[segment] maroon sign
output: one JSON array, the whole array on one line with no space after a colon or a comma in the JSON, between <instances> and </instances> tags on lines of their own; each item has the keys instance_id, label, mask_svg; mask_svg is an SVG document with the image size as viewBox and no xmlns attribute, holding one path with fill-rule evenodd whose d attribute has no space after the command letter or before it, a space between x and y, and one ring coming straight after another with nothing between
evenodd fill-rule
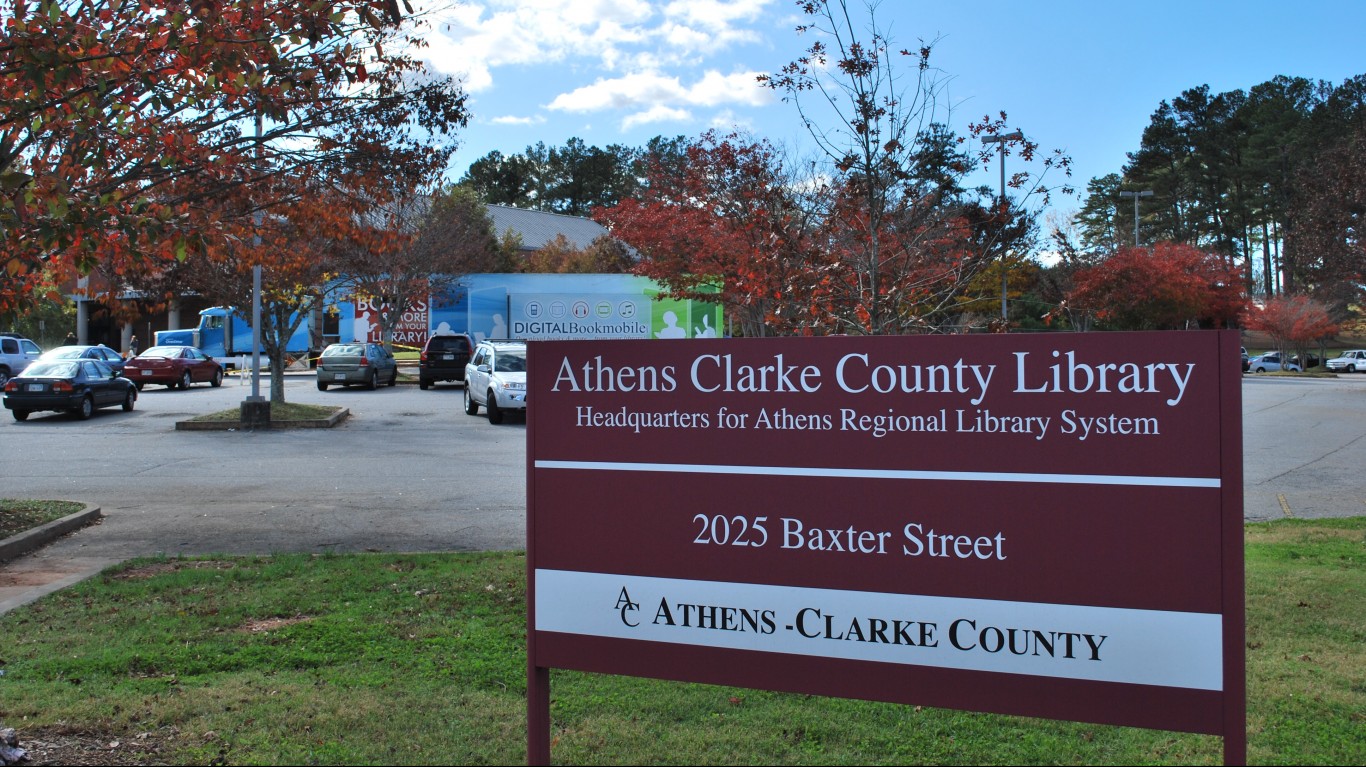
<instances>
[{"instance_id":1,"label":"maroon sign","mask_svg":"<svg viewBox=\"0 0 1366 767\"><path fill-rule=\"evenodd\" d=\"M533 343L529 359L528 548L532 761L548 760L548 667L1226 735L1226 756L1237 762L1244 740L1242 521L1239 339L1233 332L968 336Z\"/></svg>"}]
</instances>

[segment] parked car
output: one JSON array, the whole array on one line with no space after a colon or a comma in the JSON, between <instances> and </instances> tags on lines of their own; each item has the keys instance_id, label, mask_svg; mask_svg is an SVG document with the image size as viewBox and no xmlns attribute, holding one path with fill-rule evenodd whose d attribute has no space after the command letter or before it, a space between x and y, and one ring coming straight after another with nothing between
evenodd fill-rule
<instances>
[{"instance_id":1,"label":"parked car","mask_svg":"<svg viewBox=\"0 0 1366 767\"><path fill-rule=\"evenodd\" d=\"M33 362L37 360L42 353L41 348L34 342L15 333L0 333L0 386L4 385L9 378L21 372Z\"/></svg>"},{"instance_id":2,"label":"parked car","mask_svg":"<svg viewBox=\"0 0 1366 767\"><path fill-rule=\"evenodd\" d=\"M147 384L152 383L164 385L170 388L188 389L192 383L206 382L215 387L221 386L224 375L223 367L215 360L196 348L188 346L154 346L127 360L122 375L132 381L140 391Z\"/></svg>"},{"instance_id":3,"label":"parked car","mask_svg":"<svg viewBox=\"0 0 1366 767\"><path fill-rule=\"evenodd\" d=\"M1249 371L1255 373L1274 372L1285 370L1301 373L1302 369L1297 363L1290 361L1283 362L1279 353L1275 352L1269 352L1249 360Z\"/></svg>"},{"instance_id":4,"label":"parked car","mask_svg":"<svg viewBox=\"0 0 1366 767\"><path fill-rule=\"evenodd\" d=\"M465 369L473 350L473 344L469 336L465 334L450 333L430 336L420 353L419 366L419 388L425 390L438 381L450 381L463 383L465 379Z\"/></svg>"},{"instance_id":5,"label":"parked car","mask_svg":"<svg viewBox=\"0 0 1366 767\"><path fill-rule=\"evenodd\" d=\"M1246 347L1241 347L1241 366L1242 372L1248 372L1250 368L1250 358Z\"/></svg>"},{"instance_id":6,"label":"parked car","mask_svg":"<svg viewBox=\"0 0 1366 767\"><path fill-rule=\"evenodd\" d=\"M527 407L526 390L526 343L521 341L484 341L477 346L465 372L464 408L467 415L477 415L479 406L484 406L491 424L500 424L507 410L523 410Z\"/></svg>"},{"instance_id":7,"label":"parked car","mask_svg":"<svg viewBox=\"0 0 1366 767\"><path fill-rule=\"evenodd\" d=\"M44 352L38 359L43 360L73 359L92 359L102 361L117 373L121 374L126 362L124 357L113 349L102 344L92 345L61 346Z\"/></svg>"},{"instance_id":8,"label":"parked car","mask_svg":"<svg viewBox=\"0 0 1366 767\"><path fill-rule=\"evenodd\" d=\"M354 384L364 384L370 390L376 389L381 381L392 387L397 381L397 360L383 344L373 343L334 343L324 349L318 360L317 369L317 388L323 392L332 384L347 386Z\"/></svg>"},{"instance_id":9,"label":"parked car","mask_svg":"<svg viewBox=\"0 0 1366 767\"><path fill-rule=\"evenodd\" d=\"M1302 369L1306 369L1316 367L1320 364L1320 358L1315 354L1311 353L1307 353L1304 360L1297 354L1290 357L1289 361L1294 364L1300 365Z\"/></svg>"},{"instance_id":10,"label":"parked car","mask_svg":"<svg viewBox=\"0 0 1366 767\"><path fill-rule=\"evenodd\" d=\"M1337 357L1330 359L1324 364L1329 371L1353 373L1360 371L1366 372L1366 350L1345 350Z\"/></svg>"},{"instance_id":11,"label":"parked car","mask_svg":"<svg viewBox=\"0 0 1366 767\"><path fill-rule=\"evenodd\" d=\"M138 394L137 389L132 382L120 376L102 361L85 359L38 360L4 385L4 405L17 421L25 421L33 411L65 411L83 420L90 418L96 408L120 405L125 412L133 411Z\"/></svg>"}]
</instances>

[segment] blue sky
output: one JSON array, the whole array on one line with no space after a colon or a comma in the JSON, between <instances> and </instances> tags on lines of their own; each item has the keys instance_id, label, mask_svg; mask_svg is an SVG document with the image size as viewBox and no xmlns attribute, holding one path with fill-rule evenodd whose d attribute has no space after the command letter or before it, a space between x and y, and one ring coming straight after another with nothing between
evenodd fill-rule
<instances>
[{"instance_id":1,"label":"blue sky","mask_svg":"<svg viewBox=\"0 0 1366 767\"><path fill-rule=\"evenodd\" d=\"M1206 83L1214 92L1248 88L1280 74L1339 82L1366 71L1366 0L1226 1L1043 2L882 0L876 11L880 26L898 48L914 48L922 40L938 39L932 61L947 79L945 123L963 134L969 121L1004 110L1010 123L1046 149L1064 149L1074 160L1073 183L1082 191L1090 178L1119 170L1159 102ZM446 5L431 9L430 47L420 53L437 71L463 77L473 115L451 169L454 177L491 150L514 154L539 141L556 147L577 136L589 144L641 146L652 136L695 136L708 129L740 128L802 154L813 149L792 108L755 83L756 74L774 72L800 54L810 42L793 31L802 18L792 0L470 0L429 0ZM1078 207L1080 198L1054 199L1055 211ZM973 182L996 185L994 168Z\"/></svg>"}]
</instances>

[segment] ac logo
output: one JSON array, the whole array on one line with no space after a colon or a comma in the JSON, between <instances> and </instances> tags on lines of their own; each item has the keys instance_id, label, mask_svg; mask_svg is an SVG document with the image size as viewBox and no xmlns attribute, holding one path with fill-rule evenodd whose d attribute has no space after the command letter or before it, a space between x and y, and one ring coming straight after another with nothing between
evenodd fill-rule
<instances>
[{"instance_id":1,"label":"ac logo","mask_svg":"<svg viewBox=\"0 0 1366 767\"><path fill-rule=\"evenodd\" d=\"M627 590L623 587L620 593L617 601L615 607L619 612L623 623L630 627L636 627L640 624L637 622L631 622L628 618L629 613L639 612L640 607L639 603L632 601Z\"/></svg>"}]
</instances>

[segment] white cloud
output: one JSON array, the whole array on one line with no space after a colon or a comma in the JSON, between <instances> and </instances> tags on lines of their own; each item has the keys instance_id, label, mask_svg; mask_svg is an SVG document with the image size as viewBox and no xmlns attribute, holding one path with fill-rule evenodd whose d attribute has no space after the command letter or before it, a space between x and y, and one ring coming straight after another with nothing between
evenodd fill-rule
<instances>
[{"instance_id":1,"label":"white cloud","mask_svg":"<svg viewBox=\"0 0 1366 767\"><path fill-rule=\"evenodd\" d=\"M415 52L440 72L464 77L465 88L472 93L495 87L495 71L501 67L576 62L611 72L637 72L684 64L696 64L699 56L758 40L758 34L745 26L762 19L771 0L676 0L666 3L637 0L459 0L453 5L432 13L432 27L425 36L429 47Z\"/></svg>"},{"instance_id":2,"label":"white cloud","mask_svg":"<svg viewBox=\"0 0 1366 767\"><path fill-rule=\"evenodd\" d=\"M622 129L626 130L643 125L662 122L686 122L692 119L691 113L686 110L668 107L661 105L656 105L644 111L628 115L622 122Z\"/></svg>"},{"instance_id":3,"label":"white cloud","mask_svg":"<svg viewBox=\"0 0 1366 767\"><path fill-rule=\"evenodd\" d=\"M557 97L546 107L551 110L579 113L639 107L672 107L678 109L690 106L712 107L722 105L758 106L770 102L771 94L756 82L757 73L747 72L725 75L709 70L694 84L685 87L677 77L653 73L637 73L611 79L600 79L590 85L581 87Z\"/></svg>"},{"instance_id":4,"label":"white cloud","mask_svg":"<svg viewBox=\"0 0 1366 767\"><path fill-rule=\"evenodd\" d=\"M545 117L537 115L535 116L519 116L507 115L498 117L490 118L489 123L496 125L534 125L546 123Z\"/></svg>"}]
</instances>

